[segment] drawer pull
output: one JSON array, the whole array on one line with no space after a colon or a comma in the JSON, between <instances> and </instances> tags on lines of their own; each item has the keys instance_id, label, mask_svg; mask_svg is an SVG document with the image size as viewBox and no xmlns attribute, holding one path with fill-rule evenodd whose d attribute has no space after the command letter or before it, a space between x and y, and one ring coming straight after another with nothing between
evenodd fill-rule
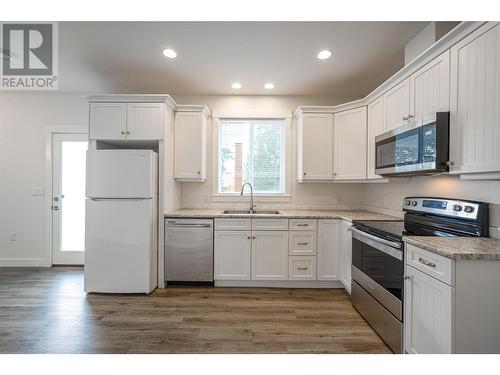
<instances>
[{"instance_id":1,"label":"drawer pull","mask_svg":"<svg viewBox=\"0 0 500 375\"><path fill-rule=\"evenodd\" d=\"M297 270L301 271L305 271L308 270L308 267L297 267Z\"/></svg>"},{"instance_id":2,"label":"drawer pull","mask_svg":"<svg viewBox=\"0 0 500 375\"><path fill-rule=\"evenodd\" d=\"M310 225L306 223L306 224L299 223L298 226L299 227L306 227Z\"/></svg>"},{"instance_id":3,"label":"drawer pull","mask_svg":"<svg viewBox=\"0 0 500 375\"><path fill-rule=\"evenodd\" d=\"M423 264L430 267L435 268L436 268L436 264L431 262L429 262L423 259L424 258L419 258L418 261Z\"/></svg>"},{"instance_id":4,"label":"drawer pull","mask_svg":"<svg viewBox=\"0 0 500 375\"><path fill-rule=\"evenodd\" d=\"M308 242L299 242L298 245L303 245L301 246L308 245Z\"/></svg>"}]
</instances>

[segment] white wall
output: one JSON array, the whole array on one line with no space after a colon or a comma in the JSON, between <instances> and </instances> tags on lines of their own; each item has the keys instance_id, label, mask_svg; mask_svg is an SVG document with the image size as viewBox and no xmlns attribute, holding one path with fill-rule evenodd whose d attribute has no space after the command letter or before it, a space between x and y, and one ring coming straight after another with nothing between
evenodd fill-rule
<instances>
[{"instance_id":1,"label":"white wall","mask_svg":"<svg viewBox=\"0 0 500 375\"><path fill-rule=\"evenodd\" d=\"M285 202L281 199L273 202L263 201L256 198L256 202L259 207L316 208L329 209L347 207L361 204L363 195L363 187L359 184L304 183L300 184L296 182L295 143L295 124L292 122L292 137L291 141L292 161L289 178L290 182L291 198ZM207 104L210 110L217 112L241 112L246 113L253 112L266 113L266 111L275 112L292 112L299 105L333 105L343 103L356 98L321 97L237 96L188 96L173 95L174 99L180 104ZM222 208L232 206L248 207L248 197L241 198L232 203L216 201L212 197L213 170L212 159L212 121L208 121L208 152L207 181L203 183L182 183L182 206L188 208L199 208L218 207Z\"/></svg>"},{"instance_id":2,"label":"white wall","mask_svg":"<svg viewBox=\"0 0 500 375\"><path fill-rule=\"evenodd\" d=\"M430 196L482 201L490 203L490 225L495 227L490 235L496 237L500 236L500 201L500 181L466 181L454 176L420 176L422 177L400 178L391 179L389 183L371 184L364 185L364 203L368 209L395 215L402 215L401 207L403 198L409 196Z\"/></svg>"},{"instance_id":3,"label":"white wall","mask_svg":"<svg viewBox=\"0 0 500 375\"><path fill-rule=\"evenodd\" d=\"M0 98L0 266L13 265L44 265L47 261L45 251L45 196L31 196L31 187L45 187L45 136L44 127L52 125L86 125L88 121L88 105L85 99L78 95L46 94L11 94L1 93ZM9 232L17 232L17 241L9 241Z\"/></svg>"}]
</instances>

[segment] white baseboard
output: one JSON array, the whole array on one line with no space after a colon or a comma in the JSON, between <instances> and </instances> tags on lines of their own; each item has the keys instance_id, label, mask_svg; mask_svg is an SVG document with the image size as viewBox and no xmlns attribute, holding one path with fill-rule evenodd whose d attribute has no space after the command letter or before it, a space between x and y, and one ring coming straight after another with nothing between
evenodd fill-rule
<instances>
[{"instance_id":1,"label":"white baseboard","mask_svg":"<svg viewBox=\"0 0 500 375\"><path fill-rule=\"evenodd\" d=\"M289 281L285 280L279 281L251 280L216 280L214 284L216 288L217 287L259 287L282 288L329 288L342 289L344 288L343 284L339 281Z\"/></svg>"},{"instance_id":2,"label":"white baseboard","mask_svg":"<svg viewBox=\"0 0 500 375\"><path fill-rule=\"evenodd\" d=\"M0 267L51 267L50 260L43 258L0 258Z\"/></svg>"}]
</instances>

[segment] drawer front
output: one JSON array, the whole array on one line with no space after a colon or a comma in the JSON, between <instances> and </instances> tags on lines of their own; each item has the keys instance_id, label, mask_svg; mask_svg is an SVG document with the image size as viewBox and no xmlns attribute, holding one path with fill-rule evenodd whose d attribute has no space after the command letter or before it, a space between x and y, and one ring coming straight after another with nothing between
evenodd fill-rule
<instances>
[{"instance_id":1,"label":"drawer front","mask_svg":"<svg viewBox=\"0 0 500 375\"><path fill-rule=\"evenodd\" d=\"M435 278L452 286L454 286L455 281L454 268L454 260L447 258L426 250L410 244L406 244L406 264L415 268L430 276Z\"/></svg>"},{"instance_id":2,"label":"drawer front","mask_svg":"<svg viewBox=\"0 0 500 375\"><path fill-rule=\"evenodd\" d=\"M216 218L215 221L215 230L251 230L251 219L246 219L220 218Z\"/></svg>"},{"instance_id":3,"label":"drawer front","mask_svg":"<svg viewBox=\"0 0 500 375\"><path fill-rule=\"evenodd\" d=\"M317 228L317 220L315 219L290 219L289 222L289 226L290 230L316 230Z\"/></svg>"},{"instance_id":4,"label":"drawer front","mask_svg":"<svg viewBox=\"0 0 500 375\"><path fill-rule=\"evenodd\" d=\"M288 220L286 219L268 219L260 218L258 219L252 219L252 230L288 230Z\"/></svg>"},{"instance_id":5,"label":"drawer front","mask_svg":"<svg viewBox=\"0 0 500 375\"><path fill-rule=\"evenodd\" d=\"M289 231L289 255L316 255L317 249L317 233L314 231Z\"/></svg>"},{"instance_id":6,"label":"drawer front","mask_svg":"<svg viewBox=\"0 0 500 375\"><path fill-rule=\"evenodd\" d=\"M316 256L289 256L289 280L316 280Z\"/></svg>"}]
</instances>

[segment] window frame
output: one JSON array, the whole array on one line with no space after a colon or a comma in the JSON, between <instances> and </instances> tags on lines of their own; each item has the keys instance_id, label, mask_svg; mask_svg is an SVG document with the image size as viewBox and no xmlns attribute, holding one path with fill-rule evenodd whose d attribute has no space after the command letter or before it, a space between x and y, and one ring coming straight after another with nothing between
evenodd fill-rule
<instances>
[{"instance_id":1,"label":"window frame","mask_svg":"<svg viewBox=\"0 0 500 375\"><path fill-rule=\"evenodd\" d=\"M212 160L212 201L222 201L241 202L240 192L233 192L227 193L219 192L219 174L220 170L219 161L220 120L225 120L283 120L283 142L282 149L284 153L283 157L284 161L283 178L282 182L284 191L280 193L259 193L255 192L256 201L265 202L289 202L291 198L290 191L291 144L291 113L287 112L265 112L261 113L214 113L212 116L213 125Z\"/></svg>"}]
</instances>

